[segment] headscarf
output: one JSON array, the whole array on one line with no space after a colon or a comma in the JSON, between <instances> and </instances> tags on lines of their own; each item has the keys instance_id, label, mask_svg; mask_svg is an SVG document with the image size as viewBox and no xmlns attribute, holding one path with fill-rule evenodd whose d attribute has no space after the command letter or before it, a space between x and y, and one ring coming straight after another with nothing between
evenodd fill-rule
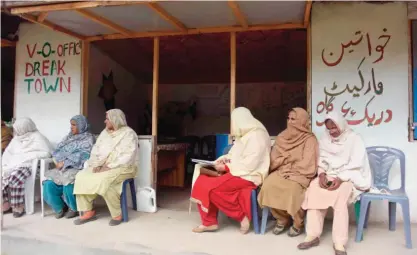
<instances>
[{"instance_id":1,"label":"headscarf","mask_svg":"<svg viewBox=\"0 0 417 255\"><path fill-rule=\"evenodd\" d=\"M292 110L296 115L295 119L295 123L289 123L286 129L277 136L276 141L276 146L274 146L275 150L272 151L271 159L277 157L276 153L280 154L287 153L297 147L303 144L306 140L314 135L310 129L310 122L308 112L301 108L293 108Z\"/></svg>"},{"instance_id":2,"label":"headscarf","mask_svg":"<svg viewBox=\"0 0 417 255\"><path fill-rule=\"evenodd\" d=\"M90 160L89 158L88 164L90 167L94 167L103 166L106 162L107 159L112 152L119 144L126 135L130 134L134 134L134 136L137 140L137 135L131 128L127 126L127 122L124 113L119 109L113 109L106 112L108 120L110 121L114 128L114 131L110 132L107 129L103 130L98 138L96 143L92 150Z\"/></svg>"},{"instance_id":3,"label":"headscarf","mask_svg":"<svg viewBox=\"0 0 417 255\"><path fill-rule=\"evenodd\" d=\"M64 162L63 170L68 168L79 169L83 169L84 162L89 159L91 150L94 144L94 137L89 131L89 127L88 122L85 116L81 115L77 115L70 119L76 122L79 133L74 135L71 131L57 146L56 150L51 154L56 162Z\"/></svg>"},{"instance_id":4,"label":"headscarf","mask_svg":"<svg viewBox=\"0 0 417 255\"><path fill-rule=\"evenodd\" d=\"M30 167L34 159L47 158L51 156L51 146L49 142L37 129L33 121L29 118L23 118L21 119L17 119L13 125L13 128L15 135L3 154L2 163L3 177L6 177L19 167Z\"/></svg>"},{"instance_id":5,"label":"headscarf","mask_svg":"<svg viewBox=\"0 0 417 255\"><path fill-rule=\"evenodd\" d=\"M334 143L342 143L346 141L346 140L353 131L352 130L349 126L346 120L337 112L331 112L326 116L325 121L326 123L329 119L330 120L335 124L340 132L340 134L338 137L334 137L330 135L329 130L326 129L325 135L329 141L331 141Z\"/></svg>"},{"instance_id":6,"label":"headscarf","mask_svg":"<svg viewBox=\"0 0 417 255\"><path fill-rule=\"evenodd\" d=\"M240 138L247 134L248 132L259 129L263 130L267 132L267 131L265 127L260 121L256 119L248 109L244 107L238 107L233 110L231 114L231 119L232 127L231 134L237 138Z\"/></svg>"},{"instance_id":7,"label":"headscarf","mask_svg":"<svg viewBox=\"0 0 417 255\"><path fill-rule=\"evenodd\" d=\"M325 121L331 120L338 128L341 133L339 137L332 137L327 130L319 143L320 149L319 167L326 172L327 175L340 178L344 181L350 181L359 189L365 190L369 188L371 183L371 175L370 168L365 145L361 137L350 128L344 118L339 113L333 112L326 116Z\"/></svg>"},{"instance_id":8,"label":"headscarf","mask_svg":"<svg viewBox=\"0 0 417 255\"><path fill-rule=\"evenodd\" d=\"M116 131L122 127L127 126L127 123L125 115L120 109L113 109L106 112L109 120L112 124L114 128L115 132Z\"/></svg>"},{"instance_id":9,"label":"headscarf","mask_svg":"<svg viewBox=\"0 0 417 255\"><path fill-rule=\"evenodd\" d=\"M285 176L290 179L296 181L302 185L307 187L316 173L317 168L318 148L318 144L314 134L310 130L310 122L308 112L301 108L293 108L292 111L295 112L295 119L294 123L288 122L287 128L277 136L273 147L271 151L271 157L270 172L277 170L281 176ZM315 160L310 160L310 157L303 155L307 141L312 138L314 138L314 147L309 153L313 156Z\"/></svg>"},{"instance_id":10,"label":"headscarf","mask_svg":"<svg viewBox=\"0 0 417 255\"><path fill-rule=\"evenodd\" d=\"M33 132L38 131L36 126L34 122L29 118L22 118L16 120L13 125L14 135L20 139L23 139L25 135L30 133Z\"/></svg>"}]
</instances>

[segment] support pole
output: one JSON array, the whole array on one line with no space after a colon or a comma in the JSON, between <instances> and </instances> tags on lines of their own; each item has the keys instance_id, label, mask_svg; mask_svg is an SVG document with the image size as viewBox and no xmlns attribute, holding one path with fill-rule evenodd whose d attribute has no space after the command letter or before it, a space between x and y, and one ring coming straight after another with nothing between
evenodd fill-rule
<instances>
[{"instance_id":1,"label":"support pole","mask_svg":"<svg viewBox=\"0 0 417 255\"><path fill-rule=\"evenodd\" d=\"M231 31L230 36L230 54L231 58L230 79L230 113L235 109L236 105L236 33Z\"/></svg>"},{"instance_id":2,"label":"support pole","mask_svg":"<svg viewBox=\"0 0 417 255\"><path fill-rule=\"evenodd\" d=\"M152 98L152 151L151 168L152 166L151 173L151 182L154 189L156 192L157 186L157 142L158 120L158 97L159 75L159 37L154 37L153 60L153 75Z\"/></svg>"}]
</instances>

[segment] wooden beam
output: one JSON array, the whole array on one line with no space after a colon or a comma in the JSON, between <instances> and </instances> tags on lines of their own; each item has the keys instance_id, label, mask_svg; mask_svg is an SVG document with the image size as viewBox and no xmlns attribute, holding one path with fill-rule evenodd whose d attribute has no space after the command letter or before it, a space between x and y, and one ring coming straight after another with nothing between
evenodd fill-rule
<instances>
[{"instance_id":1,"label":"wooden beam","mask_svg":"<svg viewBox=\"0 0 417 255\"><path fill-rule=\"evenodd\" d=\"M89 60L90 54L90 43L86 41L83 41L82 44L82 85L81 106L81 112L84 116L88 117L88 98L89 78L89 64L90 58Z\"/></svg>"},{"instance_id":2,"label":"wooden beam","mask_svg":"<svg viewBox=\"0 0 417 255\"><path fill-rule=\"evenodd\" d=\"M41 12L37 17L37 21L39 22L43 22L46 18L48 14L48 12Z\"/></svg>"},{"instance_id":3,"label":"wooden beam","mask_svg":"<svg viewBox=\"0 0 417 255\"><path fill-rule=\"evenodd\" d=\"M235 17L239 23L243 28L248 28L248 23L245 16L241 11L238 5L235 1L231 0L229 0L228 3L229 6L232 10Z\"/></svg>"},{"instance_id":4,"label":"wooden beam","mask_svg":"<svg viewBox=\"0 0 417 255\"><path fill-rule=\"evenodd\" d=\"M148 1L147 6L153 10L164 19L170 23L174 26L181 31L185 32L187 31L187 27L176 18L174 17L170 14L164 9L161 6L154 2L149 2Z\"/></svg>"},{"instance_id":5,"label":"wooden beam","mask_svg":"<svg viewBox=\"0 0 417 255\"><path fill-rule=\"evenodd\" d=\"M158 97L159 75L159 37L155 37L154 39L153 56L153 77L152 98L152 136L157 136L158 120Z\"/></svg>"},{"instance_id":6,"label":"wooden beam","mask_svg":"<svg viewBox=\"0 0 417 255\"><path fill-rule=\"evenodd\" d=\"M60 32L73 37L77 38L81 40L85 40L87 38L86 37L76 33L63 27L57 25L46 20L42 22L38 22L37 17L29 14L21 14L20 17L27 20L41 25L48 28L52 29L52 30Z\"/></svg>"},{"instance_id":7,"label":"wooden beam","mask_svg":"<svg viewBox=\"0 0 417 255\"><path fill-rule=\"evenodd\" d=\"M305 9L304 18L304 22L303 24L306 29L310 22L311 11L312 7L312 0L307 0L306 2Z\"/></svg>"},{"instance_id":8,"label":"wooden beam","mask_svg":"<svg viewBox=\"0 0 417 255\"><path fill-rule=\"evenodd\" d=\"M263 25L258 25L250 26L246 29L239 26L219 27L199 28L189 29L185 32L179 31L166 31L144 32L140 32L132 34L132 36L127 36L120 34L114 34L98 36L92 36L87 38L88 41L109 40L119 39L138 38L153 37L170 36L191 35L195 34L218 33L225 33L247 31L260 31L267 30L290 29L298 29L305 28L303 24L286 23L288 24Z\"/></svg>"},{"instance_id":9,"label":"wooden beam","mask_svg":"<svg viewBox=\"0 0 417 255\"><path fill-rule=\"evenodd\" d=\"M1 41L1 47L14 47L16 46L16 42L15 42L5 39L2 38Z\"/></svg>"},{"instance_id":10,"label":"wooden beam","mask_svg":"<svg viewBox=\"0 0 417 255\"><path fill-rule=\"evenodd\" d=\"M83 2L79 1L77 2L63 3L59 3L44 5L33 6L21 7L17 7L11 8L11 14L17 15L18 14L28 13L35 12L44 12L55 11L70 10L87 8L91 8L103 6L110 6L131 5L140 3L144 3L146 1L87 1Z\"/></svg>"},{"instance_id":11,"label":"wooden beam","mask_svg":"<svg viewBox=\"0 0 417 255\"><path fill-rule=\"evenodd\" d=\"M235 109L236 105L236 32L231 32L230 35L230 57L231 61L230 72L230 114ZM230 123L231 124L230 126L232 132L232 123Z\"/></svg>"},{"instance_id":12,"label":"wooden beam","mask_svg":"<svg viewBox=\"0 0 417 255\"><path fill-rule=\"evenodd\" d=\"M92 12L88 10L82 9L76 9L75 11L81 15L99 24L107 27L117 32L126 36L130 36L133 32L115 23Z\"/></svg>"},{"instance_id":13,"label":"wooden beam","mask_svg":"<svg viewBox=\"0 0 417 255\"><path fill-rule=\"evenodd\" d=\"M312 88L311 63L311 26L310 23L307 27L307 47L306 51L307 63L307 75L306 88L307 108L307 112L309 113L311 120L312 118ZM312 128L312 121L310 121L310 128Z\"/></svg>"}]
</instances>

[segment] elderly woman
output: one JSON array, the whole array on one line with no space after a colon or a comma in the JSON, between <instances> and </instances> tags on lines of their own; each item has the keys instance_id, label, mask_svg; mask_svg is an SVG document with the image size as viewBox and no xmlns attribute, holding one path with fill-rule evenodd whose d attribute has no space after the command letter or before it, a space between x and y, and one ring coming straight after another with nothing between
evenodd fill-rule
<instances>
[{"instance_id":1,"label":"elderly woman","mask_svg":"<svg viewBox=\"0 0 417 255\"><path fill-rule=\"evenodd\" d=\"M334 210L333 227L333 238L335 255L343 255L347 254L345 249L348 239L348 230L349 222L348 205L356 201L360 193L369 189L371 185L371 173L366 150L363 140L360 136L350 129L345 119L336 113L332 113L327 116L325 122L327 131L319 142L320 151L319 152L318 178L314 179L307 191L302 207L307 210L307 222L306 231L307 235L303 243L298 245L298 249L307 249L319 245L323 226L323 222L328 208L332 206Z\"/></svg>"},{"instance_id":2,"label":"elderly woman","mask_svg":"<svg viewBox=\"0 0 417 255\"><path fill-rule=\"evenodd\" d=\"M87 162L88 168L78 173L75 180L74 194L76 194L77 206L78 210L84 213L74 223L78 225L97 219L92 206L93 200L99 195L103 197L109 209L112 219L108 225L114 226L120 224L122 220L122 215L120 203L120 197L122 190L123 181L130 178L134 178L136 174L139 159L137 134L127 124L124 113L118 109L107 110L105 123L106 127L99 136L96 143L92 149L90 158Z\"/></svg>"},{"instance_id":3,"label":"elderly woman","mask_svg":"<svg viewBox=\"0 0 417 255\"><path fill-rule=\"evenodd\" d=\"M89 127L86 117L81 115L77 115L70 120L71 130L69 134L58 144L57 148L52 155L56 168L46 172L45 176L47 180L43 182L44 198L47 204L49 204L56 214L57 219L61 218L65 215L66 218L72 218L77 216L76 198L73 193L75 176L83 167L85 161L89 159L91 150L94 144L94 136L88 131Z\"/></svg>"},{"instance_id":4,"label":"elderly woman","mask_svg":"<svg viewBox=\"0 0 417 255\"><path fill-rule=\"evenodd\" d=\"M273 233L276 235L283 233L289 227L292 219L292 226L287 234L291 237L297 236L301 234L304 227L304 220L305 212L301 207L304 197L305 192L311 181L316 175L317 171L318 147L318 143L316 138L309 128L309 117L307 112L301 108L294 108L289 112L287 124L287 129L278 135L272 150L271 155L270 174L263 185L257 200L262 207L270 207L273 215L277 220Z\"/></svg>"},{"instance_id":5,"label":"elderly woman","mask_svg":"<svg viewBox=\"0 0 417 255\"><path fill-rule=\"evenodd\" d=\"M2 180L3 184L2 188L3 196L3 213L8 213L12 211L15 218L21 217L24 213L24 198L25 192L24 185L26 180L31 174L31 167L33 159L47 158L51 156L51 146L48 140L38 131L36 126L32 120L28 118L24 118L20 119L17 119L13 125L14 133L14 137L6 149L2 157Z\"/></svg>"},{"instance_id":6,"label":"elderly woman","mask_svg":"<svg viewBox=\"0 0 417 255\"><path fill-rule=\"evenodd\" d=\"M242 106L233 110L231 115L232 129L232 134L236 139L234 144L230 151L227 155L221 157L217 160L213 170L203 168L199 165L196 165L195 173L200 174L196 180L191 195L191 200L198 203L198 208L203 224L193 229L193 232L200 233L208 231L214 231L218 229L217 215L219 210L223 212L229 217L241 223L240 231L245 235L248 231L250 226L251 214L251 191L261 184L268 173L270 161L270 150L271 146L269 135L263 124L253 117L250 111Z\"/></svg>"}]
</instances>

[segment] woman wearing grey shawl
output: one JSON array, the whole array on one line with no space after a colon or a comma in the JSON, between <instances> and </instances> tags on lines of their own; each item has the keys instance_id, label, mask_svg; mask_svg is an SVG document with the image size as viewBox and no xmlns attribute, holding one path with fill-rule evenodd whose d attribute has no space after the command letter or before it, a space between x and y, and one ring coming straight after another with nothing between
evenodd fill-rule
<instances>
[{"instance_id":1,"label":"woman wearing grey shawl","mask_svg":"<svg viewBox=\"0 0 417 255\"><path fill-rule=\"evenodd\" d=\"M84 162L88 160L94 143L94 137L89 131L89 126L86 117L78 115L71 118L71 132L58 144L57 149L52 153L53 160L55 164L55 168L45 173L46 180L43 184L44 194L44 199L52 208L56 214L57 219L61 218L65 215L66 218L72 218L77 216L76 198L73 192L75 176L79 171L83 169Z\"/></svg>"}]
</instances>

